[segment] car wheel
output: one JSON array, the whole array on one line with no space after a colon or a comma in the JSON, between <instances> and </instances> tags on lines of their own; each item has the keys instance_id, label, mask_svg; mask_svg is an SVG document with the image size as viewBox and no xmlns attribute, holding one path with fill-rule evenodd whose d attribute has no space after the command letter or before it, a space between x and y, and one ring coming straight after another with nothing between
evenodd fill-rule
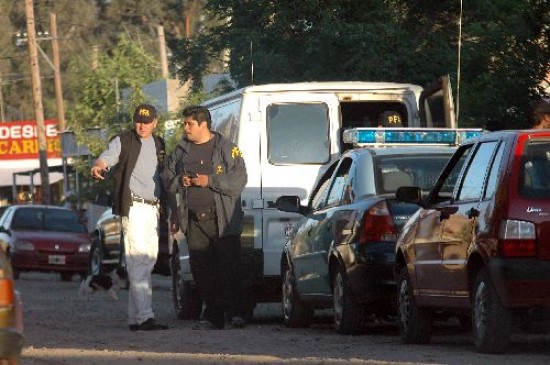
<instances>
[{"instance_id":1,"label":"car wheel","mask_svg":"<svg viewBox=\"0 0 550 365\"><path fill-rule=\"evenodd\" d=\"M303 327L307 327L311 324L313 317L313 310L304 303L301 300L296 290L294 277L291 268L287 266L284 271L282 287L282 304L283 320L285 325L292 328Z\"/></svg>"},{"instance_id":2,"label":"car wheel","mask_svg":"<svg viewBox=\"0 0 550 365\"><path fill-rule=\"evenodd\" d=\"M65 282L69 282L72 281L72 278L74 274L73 272L60 272L61 280Z\"/></svg>"},{"instance_id":3,"label":"car wheel","mask_svg":"<svg viewBox=\"0 0 550 365\"><path fill-rule=\"evenodd\" d=\"M199 319L202 311L202 300L198 290L194 287L190 281L184 281L180 271L179 254L178 252L174 252L171 259L172 283L173 302L177 318L182 320L195 319Z\"/></svg>"},{"instance_id":4,"label":"car wheel","mask_svg":"<svg viewBox=\"0 0 550 365\"><path fill-rule=\"evenodd\" d=\"M403 268L400 272L398 279L397 286L398 290L399 330L402 341L409 344L423 344L429 341L431 334L431 328L432 320L430 311L417 305L413 293L409 276L406 268Z\"/></svg>"},{"instance_id":5,"label":"car wheel","mask_svg":"<svg viewBox=\"0 0 550 365\"><path fill-rule=\"evenodd\" d=\"M353 300L350 288L340 268L336 274L333 281L333 301L334 323L336 332L343 334L356 334L362 331L364 327L365 317L365 308Z\"/></svg>"},{"instance_id":6,"label":"car wheel","mask_svg":"<svg viewBox=\"0 0 550 365\"><path fill-rule=\"evenodd\" d=\"M103 274L103 267L102 263L103 259L103 251L101 243L99 240L94 240L90 252L89 271L90 275L96 275Z\"/></svg>"},{"instance_id":7,"label":"car wheel","mask_svg":"<svg viewBox=\"0 0 550 365\"><path fill-rule=\"evenodd\" d=\"M472 310L473 326L474 344L478 351L485 353L502 353L508 344L512 328L511 312L502 305L490 280L486 269L482 269L476 277Z\"/></svg>"}]
</instances>

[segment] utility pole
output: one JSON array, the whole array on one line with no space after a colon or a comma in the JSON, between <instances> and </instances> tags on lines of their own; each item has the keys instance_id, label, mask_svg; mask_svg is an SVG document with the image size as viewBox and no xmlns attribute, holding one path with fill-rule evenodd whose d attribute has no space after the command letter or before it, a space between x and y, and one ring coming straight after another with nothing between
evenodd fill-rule
<instances>
[{"instance_id":1,"label":"utility pole","mask_svg":"<svg viewBox=\"0 0 550 365\"><path fill-rule=\"evenodd\" d=\"M49 171L47 157L47 147L42 99L40 73L38 60L34 14L33 4L33 0L25 0L25 8L27 28L29 57L31 70L31 76L33 96L39 148L39 154L40 170L42 189L42 202L46 204L51 203L51 199L49 179Z\"/></svg>"},{"instance_id":2,"label":"utility pole","mask_svg":"<svg viewBox=\"0 0 550 365\"><path fill-rule=\"evenodd\" d=\"M167 80L169 76L168 69L167 55L164 29L162 25L159 25L157 29L158 29L158 36L160 55L161 62L162 78Z\"/></svg>"},{"instance_id":3,"label":"utility pole","mask_svg":"<svg viewBox=\"0 0 550 365\"><path fill-rule=\"evenodd\" d=\"M61 80L60 67L60 63L57 30L56 16L54 13L50 13L50 21L52 44L53 57L55 90L56 98L56 105L58 121L58 132L65 132L65 117L63 96Z\"/></svg>"},{"instance_id":4,"label":"utility pole","mask_svg":"<svg viewBox=\"0 0 550 365\"><path fill-rule=\"evenodd\" d=\"M3 81L2 80L2 76L0 72L0 122L4 122L5 121L4 104L2 88L3 84L2 86Z\"/></svg>"}]
</instances>

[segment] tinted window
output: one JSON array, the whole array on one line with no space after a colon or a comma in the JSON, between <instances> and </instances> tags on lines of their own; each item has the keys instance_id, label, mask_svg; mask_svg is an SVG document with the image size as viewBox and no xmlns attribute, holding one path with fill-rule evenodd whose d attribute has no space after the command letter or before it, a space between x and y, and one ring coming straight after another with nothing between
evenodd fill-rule
<instances>
[{"instance_id":1,"label":"tinted window","mask_svg":"<svg viewBox=\"0 0 550 365\"><path fill-rule=\"evenodd\" d=\"M334 177L330 191L328 195L327 204L328 206L335 205L339 204L344 194L344 190L347 189L349 180L349 174L348 174L352 161L350 158L343 160L339 167L337 172Z\"/></svg>"},{"instance_id":2,"label":"tinted window","mask_svg":"<svg viewBox=\"0 0 550 365\"><path fill-rule=\"evenodd\" d=\"M314 197L313 197L311 205L313 210L317 210L323 208L326 204L326 199L327 197L331 179L326 179L321 185Z\"/></svg>"},{"instance_id":3,"label":"tinted window","mask_svg":"<svg viewBox=\"0 0 550 365\"><path fill-rule=\"evenodd\" d=\"M472 145L465 147L458 150L455 156L454 155L452 161L453 165L449 168L451 169L446 175L442 182L436 198L437 200L446 199L451 199L457 181L460 175L463 166L465 162L472 150Z\"/></svg>"},{"instance_id":4,"label":"tinted window","mask_svg":"<svg viewBox=\"0 0 550 365\"><path fill-rule=\"evenodd\" d=\"M520 173L520 195L532 198L550 198L550 141L546 140L531 140L526 143Z\"/></svg>"},{"instance_id":5,"label":"tinted window","mask_svg":"<svg viewBox=\"0 0 550 365\"><path fill-rule=\"evenodd\" d=\"M44 225L43 210L38 208L25 208L23 209L17 209L14 215L11 227L16 230L43 230Z\"/></svg>"},{"instance_id":6,"label":"tinted window","mask_svg":"<svg viewBox=\"0 0 550 365\"><path fill-rule=\"evenodd\" d=\"M457 199L458 201L469 200L481 200L485 178L496 148L497 146L497 142L489 142L480 144L476 151L474 156L467 170L463 180L461 186Z\"/></svg>"},{"instance_id":7,"label":"tinted window","mask_svg":"<svg viewBox=\"0 0 550 365\"><path fill-rule=\"evenodd\" d=\"M268 159L271 164L323 164L328 162L330 157L329 130L329 121L328 108L326 104L272 104L267 109L267 125Z\"/></svg>"},{"instance_id":8,"label":"tinted window","mask_svg":"<svg viewBox=\"0 0 550 365\"><path fill-rule=\"evenodd\" d=\"M441 172L451 156L451 151L447 155L442 155L430 154L418 155L380 156L376 161L376 172L379 177L380 184L378 190L381 193L393 193L401 186L415 186L419 187L423 190L430 190L435 184Z\"/></svg>"},{"instance_id":9,"label":"tinted window","mask_svg":"<svg viewBox=\"0 0 550 365\"><path fill-rule=\"evenodd\" d=\"M489 199L493 197L497 188L497 180L502 162L505 144L503 141L499 146L497 153L492 165L489 177L485 194L484 199Z\"/></svg>"},{"instance_id":10,"label":"tinted window","mask_svg":"<svg viewBox=\"0 0 550 365\"><path fill-rule=\"evenodd\" d=\"M46 209L44 219L45 217L45 222L46 230L53 231L72 232L81 233L85 232L85 228L80 222L77 215L74 211L53 209Z\"/></svg>"},{"instance_id":11,"label":"tinted window","mask_svg":"<svg viewBox=\"0 0 550 365\"><path fill-rule=\"evenodd\" d=\"M75 212L74 211L57 209L29 208L19 209L15 212L12 224L12 228L16 230L40 230L53 231L85 233L85 228L80 222Z\"/></svg>"}]
</instances>

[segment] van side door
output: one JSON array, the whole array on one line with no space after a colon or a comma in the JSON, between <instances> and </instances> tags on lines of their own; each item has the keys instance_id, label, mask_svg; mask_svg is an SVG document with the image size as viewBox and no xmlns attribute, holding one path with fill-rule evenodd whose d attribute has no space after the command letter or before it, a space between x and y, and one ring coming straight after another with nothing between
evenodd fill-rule
<instances>
[{"instance_id":1,"label":"van side door","mask_svg":"<svg viewBox=\"0 0 550 365\"><path fill-rule=\"evenodd\" d=\"M260 139L261 201L255 203L254 208L261 208L263 213L262 228L262 242L264 269L264 276L280 276L280 259L283 247L286 240L285 234L291 225L295 224L299 216L279 211L275 207L274 203L277 197L284 195L298 195L304 203L318 178L327 168L331 162L336 160L340 153L338 144L339 128L339 109L337 96L331 93L321 94L298 92L279 92L268 95L262 95L259 100L261 118Z\"/></svg>"}]
</instances>

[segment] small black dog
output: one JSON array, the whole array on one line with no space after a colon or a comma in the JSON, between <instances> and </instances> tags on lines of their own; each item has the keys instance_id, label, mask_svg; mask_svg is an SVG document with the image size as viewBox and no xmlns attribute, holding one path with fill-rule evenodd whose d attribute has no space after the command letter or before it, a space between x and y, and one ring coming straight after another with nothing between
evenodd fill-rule
<instances>
[{"instance_id":1,"label":"small black dog","mask_svg":"<svg viewBox=\"0 0 550 365\"><path fill-rule=\"evenodd\" d=\"M91 275L81 282L79 293L79 297L84 300L89 300L92 294L97 291L107 291L112 298L116 300L118 299L117 293L119 289L127 287L128 277L127 272L125 268L120 267L107 274Z\"/></svg>"}]
</instances>

